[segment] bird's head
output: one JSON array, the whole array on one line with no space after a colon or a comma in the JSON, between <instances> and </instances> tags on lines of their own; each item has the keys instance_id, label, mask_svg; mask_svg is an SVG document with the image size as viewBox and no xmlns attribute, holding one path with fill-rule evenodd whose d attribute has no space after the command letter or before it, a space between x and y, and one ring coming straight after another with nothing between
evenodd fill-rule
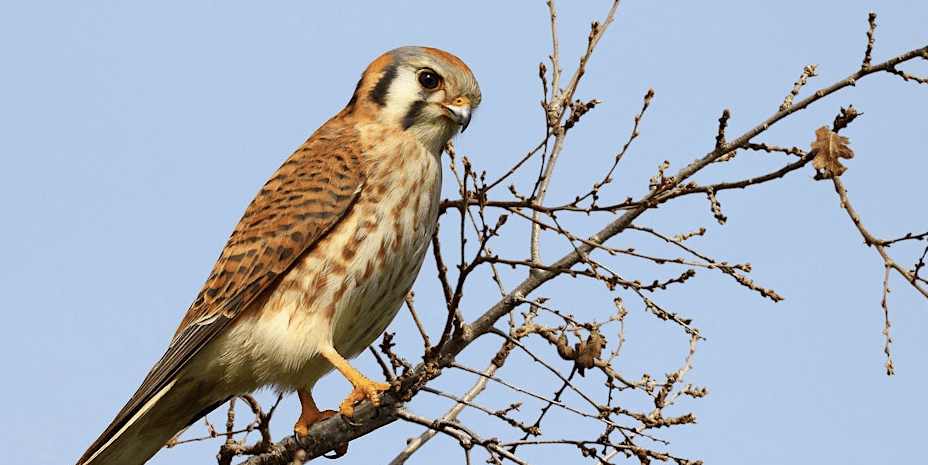
<instances>
[{"instance_id":1,"label":"bird's head","mask_svg":"<svg viewBox=\"0 0 928 465\"><path fill-rule=\"evenodd\" d=\"M438 49L414 46L406 46L389 51L372 62L365 71L346 110L370 112L377 121L398 130L412 132L424 145L438 153L460 127L462 132L467 128L472 114L481 101L481 94L476 80L467 66L455 56Z\"/></svg>"}]
</instances>

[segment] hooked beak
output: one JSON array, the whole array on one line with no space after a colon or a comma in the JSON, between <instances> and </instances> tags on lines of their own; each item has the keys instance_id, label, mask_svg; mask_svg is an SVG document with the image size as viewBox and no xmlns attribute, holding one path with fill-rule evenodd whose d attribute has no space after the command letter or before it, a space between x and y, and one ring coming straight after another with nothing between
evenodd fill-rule
<instances>
[{"instance_id":1,"label":"hooked beak","mask_svg":"<svg viewBox=\"0 0 928 465\"><path fill-rule=\"evenodd\" d=\"M470 101L467 97L460 96L454 99L452 103L445 106L449 113L452 120L456 123L461 126L461 132L463 133L468 126L471 118L472 112Z\"/></svg>"}]
</instances>

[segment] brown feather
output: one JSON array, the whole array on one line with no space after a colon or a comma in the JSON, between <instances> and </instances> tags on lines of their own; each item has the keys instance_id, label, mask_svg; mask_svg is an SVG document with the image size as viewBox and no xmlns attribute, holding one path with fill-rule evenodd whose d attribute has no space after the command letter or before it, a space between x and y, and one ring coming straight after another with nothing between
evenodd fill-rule
<instances>
[{"instance_id":1,"label":"brown feather","mask_svg":"<svg viewBox=\"0 0 928 465\"><path fill-rule=\"evenodd\" d=\"M364 182L357 132L353 127L344 125L336 116L313 134L277 171L258 193L234 230L209 277L181 323L167 351L151 370L138 390L103 433L91 446L78 463L83 463L100 447L109 442L146 403L165 388L198 352L221 332L245 309L262 307L255 304L272 290L280 276L284 273L343 217L359 195ZM201 410L222 399L202 399L202 405L192 410L201 416L209 412ZM199 419L190 417L182 427Z\"/></svg>"},{"instance_id":2,"label":"brown feather","mask_svg":"<svg viewBox=\"0 0 928 465\"><path fill-rule=\"evenodd\" d=\"M319 129L285 162L258 193L233 232L208 279L182 321L168 349L120 413L84 455L78 465L124 465L144 463L176 433L234 395L271 384L282 390L311 390L318 379L335 366L355 387L340 407L341 414L350 416L355 401L372 400L389 385L365 378L346 361L366 348L389 325L417 276L436 225L440 198L442 149L460 127L465 127L481 98L475 78L461 61L445 52L421 47L400 47L375 60L365 72L348 106ZM424 69L442 76L442 85L427 87L416 79Z\"/></svg>"}]
</instances>

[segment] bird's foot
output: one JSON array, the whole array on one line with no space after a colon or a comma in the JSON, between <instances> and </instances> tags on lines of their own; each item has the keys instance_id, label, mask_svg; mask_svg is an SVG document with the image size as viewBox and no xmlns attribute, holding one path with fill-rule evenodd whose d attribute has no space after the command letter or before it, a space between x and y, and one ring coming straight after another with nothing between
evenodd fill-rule
<instances>
[{"instance_id":1,"label":"bird's foot","mask_svg":"<svg viewBox=\"0 0 928 465\"><path fill-rule=\"evenodd\" d=\"M339 413L349 419L353 417L355 404L369 399L374 406L380 406L380 394L390 389L392 384L372 381L364 376L359 377L351 380L354 387L353 391L343 400L339 407Z\"/></svg>"},{"instance_id":2,"label":"bird's foot","mask_svg":"<svg viewBox=\"0 0 928 465\"><path fill-rule=\"evenodd\" d=\"M366 377L346 361L334 348L330 347L321 350L321 355L335 367L353 386L353 390L344 401L340 404L339 411L347 420L353 417L355 404L366 400L370 400L374 406L380 406L380 393L384 392L391 388L391 384L382 382L375 382Z\"/></svg>"},{"instance_id":3,"label":"bird's foot","mask_svg":"<svg viewBox=\"0 0 928 465\"><path fill-rule=\"evenodd\" d=\"M295 439L299 444L302 438L308 437L309 426L321 420L335 415L340 413L332 410L320 411L317 407L309 391L300 389L296 392L301 402L302 410L301 414L294 427ZM324 457L333 459L341 457L347 453L348 445L347 443L334 449L334 454Z\"/></svg>"}]
</instances>

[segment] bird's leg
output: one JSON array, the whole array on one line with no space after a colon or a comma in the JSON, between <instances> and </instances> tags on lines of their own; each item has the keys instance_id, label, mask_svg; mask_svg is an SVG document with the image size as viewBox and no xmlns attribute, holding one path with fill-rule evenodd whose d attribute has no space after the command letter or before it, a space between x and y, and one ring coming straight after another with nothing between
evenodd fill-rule
<instances>
[{"instance_id":1,"label":"bird's leg","mask_svg":"<svg viewBox=\"0 0 928 465\"><path fill-rule=\"evenodd\" d=\"M335 349L330 347L322 350L321 355L333 365L338 371L344 375L354 388L345 400L339 405L339 413L350 419L353 416L355 403L365 400L369 400L376 406L380 406L380 393L390 389L391 385L388 383L372 381L363 375L356 369L347 362Z\"/></svg>"},{"instance_id":2,"label":"bird's leg","mask_svg":"<svg viewBox=\"0 0 928 465\"><path fill-rule=\"evenodd\" d=\"M294 432L301 437L306 437L308 434L308 428L316 422L339 413L331 410L320 411L316 405L310 392L299 388L297 392L302 408L301 414L294 427Z\"/></svg>"},{"instance_id":3,"label":"bird's leg","mask_svg":"<svg viewBox=\"0 0 928 465\"><path fill-rule=\"evenodd\" d=\"M308 436L308 428L317 421L336 415L338 413L332 410L320 411L316 405L310 391L298 388L297 392L302 408L302 413L294 426L294 430L298 443L300 439ZM348 444L344 444L334 450L335 454L328 458L337 458L347 454Z\"/></svg>"}]
</instances>

